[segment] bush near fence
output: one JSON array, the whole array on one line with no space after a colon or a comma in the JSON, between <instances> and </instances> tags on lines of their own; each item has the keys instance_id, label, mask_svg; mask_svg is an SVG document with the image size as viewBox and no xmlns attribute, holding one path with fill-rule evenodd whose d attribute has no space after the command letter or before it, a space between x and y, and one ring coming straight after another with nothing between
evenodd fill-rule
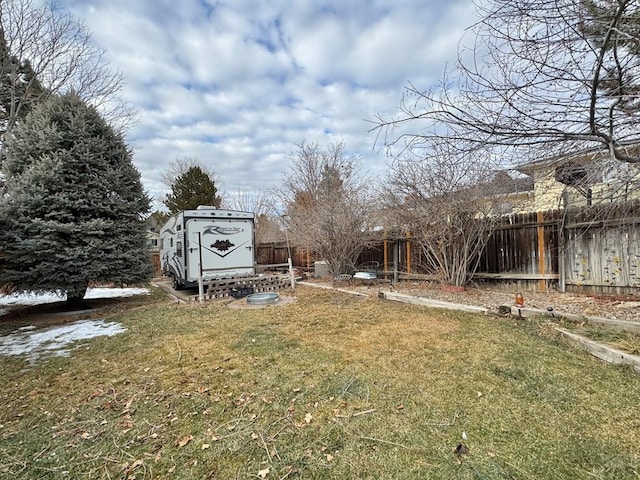
<instances>
[{"instance_id":1,"label":"bush near fence","mask_svg":"<svg viewBox=\"0 0 640 480\"><path fill-rule=\"evenodd\" d=\"M604 294L640 294L640 203L634 202L611 206L596 206L579 209L557 210L503 216L494 229L481 256L478 270L473 278L474 282L511 289L544 291L555 289L563 291L590 292ZM381 238L379 243L361 252L357 264L378 262L382 272L397 272L399 279L433 279L435 274L427 269L423 251L414 239L405 235L399 235L393 238ZM286 242L257 245L259 263L287 263L288 254ZM319 258L307 248L292 246L291 253L294 266L310 270Z\"/></svg>"}]
</instances>

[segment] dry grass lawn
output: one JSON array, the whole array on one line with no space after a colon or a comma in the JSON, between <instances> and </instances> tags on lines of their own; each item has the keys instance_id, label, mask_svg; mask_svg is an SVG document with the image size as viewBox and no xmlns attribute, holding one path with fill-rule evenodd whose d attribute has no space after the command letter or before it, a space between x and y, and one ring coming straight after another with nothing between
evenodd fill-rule
<instances>
[{"instance_id":1,"label":"dry grass lawn","mask_svg":"<svg viewBox=\"0 0 640 480\"><path fill-rule=\"evenodd\" d=\"M296 289L296 303L259 309L230 309L224 300L196 306L177 305L159 297L119 313L110 308L108 320L121 322L128 331L117 336L95 338L74 351L71 358L49 358L31 366L21 358L0 358L0 477L15 479L61 478L112 479L510 479L637 479L640 475L640 378L628 369L609 366L562 343L545 324L436 310L308 288Z\"/></svg>"}]
</instances>

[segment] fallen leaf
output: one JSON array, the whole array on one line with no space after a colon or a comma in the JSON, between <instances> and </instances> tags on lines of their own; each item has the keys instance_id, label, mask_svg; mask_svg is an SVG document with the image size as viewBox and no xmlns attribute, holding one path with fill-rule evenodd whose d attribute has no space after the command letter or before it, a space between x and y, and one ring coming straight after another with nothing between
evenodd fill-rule
<instances>
[{"instance_id":1,"label":"fallen leaf","mask_svg":"<svg viewBox=\"0 0 640 480\"><path fill-rule=\"evenodd\" d=\"M311 423L312 419L313 419L313 415L311 413L307 413L305 416L305 421L307 424Z\"/></svg>"},{"instance_id":2,"label":"fallen leaf","mask_svg":"<svg viewBox=\"0 0 640 480\"><path fill-rule=\"evenodd\" d=\"M294 388L293 391L295 393L297 393L301 391L301 388Z\"/></svg>"},{"instance_id":3,"label":"fallen leaf","mask_svg":"<svg viewBox=\"0 0 640 480\"><path fill-rule=\"evenodd\" d=\"M209 392L209 388L207 388L202 386L198 388L197 391L199 394L203 394Z\"/></svg>"},{"instance_id":4,"label":"fallen leaf","mask_svg":"<svg viewBox=\"0 0 640 480\"><path fill-rule=\"evenodd\" d=\"M398 410L402 410L404 409L404 405L402 404L400 404L396 406L397 411Z\"/></svg>"},{"instance_id":5,"label":"fallen leaf","mask_svg":"<svg viewBox=\"0 0 640 480\"><path fill-rule=\"evenodd\" d=\"M86 439L90 438L91 436L92 435L88 432L86 431L81 434L81 438Z\"/></svg>"},{"instance_id":6,"label":"fallen leaf","mask_svg":"<svg viewBox=\"0 0 640 480\"><path fill-rule=\"evenodd\" d=\"M168 473L174 473L176 469L176 466L175 465L173 466L172 467L168 469Z\"/></svg>"},{"instance_id":7,"label":"fallen leaf","mask_svg":"<svg viewBox=\"0 0 640 480\"><path fill-rule=\"evenodd\" d=\"M201 449L201 450L205 450L209 448L210 448L210 444L202 444Z\"/></svg>"},{"instance_id":8,"label":"fallen leaf","mask_svg":"<svg viewBox=\"0 0 640 480\"><path fill-rule=\"evenodd\" d=\"M334 457L332 454L326 454L326 460L329 462L333 461Z\"/></svg>"},{"instance_id":9,"label":"fallen leaf","mask_svg":"<svg viewBox=\"0 0 640 480\"><path fill-rule=\"evenodd\" d=\"M144 371L145 373L150 371L150 368L148 367L144 369Z\"/></svg>"},{"instance_id":10,"label":"fallen leaf","mask_svg":"<svg viewBox=\"0 0 640 480\"><path fill-rule=\"evenodd\" d=\"M253 432L251 435L251 438L255 440L256 439L259 437L257 433Z\"/></svg>"},{"instance_id":11,"label":"fallen leaf","mask_svg":"<svg viewBox=\"0 0 640 480\"><path fill-rule=\"evenodd\" d=\"M257 477L264 479L269 475L270 471L270 469L268 468L264 468L266 469L259 470L257 475L259 476Z\"/></svg>"},{"instance_id":12,"label":"fallen leaf","mask_svg":"<svg viewBox=\"0 0 640 480\"><path fill-rule=\"evenodd\" d=\"M142 465L143 465L143 460L139 460L141 459L137 460L131 465L131 469L134 469Z\"/></svg>"},{"instance_id":13,"label":"fallen leaf","mask_svg":"<svg viewBox=\"0 0 640 480\"><path fill-rule=\"evenodd\" d=\"M176 442L179 447L183 447L187 445L193 438L192 434L181 438Z\"/></svg>"}]
</instances>

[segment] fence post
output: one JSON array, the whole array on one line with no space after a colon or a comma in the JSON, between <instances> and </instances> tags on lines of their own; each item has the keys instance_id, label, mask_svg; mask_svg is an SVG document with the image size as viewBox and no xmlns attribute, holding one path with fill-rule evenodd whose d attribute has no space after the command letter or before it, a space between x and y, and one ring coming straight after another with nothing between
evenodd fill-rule
<instances>
[{"instance_id":1,"label":"fence post","mask_svg":"<svg viewBox=\"0 0 640 480\"><path fill-rule=\"evenodd\" d=\"M559 285L558 285L560 292L566 292L566 250L564 220L564 211L562 215L558 222L558 263Z\"/></svg>"},{"instance_id":2,"label":"fence post","mask_svg":"<svg viewBox=\"0 0 640 480\"><path fill-rule=\"evenodd\" d=\"M545 271L546 267L545 262L545 246L544 223L544 213L541 211L537 211L537 219L538 255L539 272L542 276L546 273ZM546 289L546 280L543 278L541 278L540 283L540 290L544 292Z\"/></svg>"},{"instance_id":3,"label":"fence post","mask_svg":"<svg viewBox=\"0 0 640 480\"><path fill-rule=\"evenodd\" d=\"M406 247L407 267L407 273L411 273L411 243L410 239L411 235L409 230L407 230L406 235Z\"/></svg>"}]
</instances>

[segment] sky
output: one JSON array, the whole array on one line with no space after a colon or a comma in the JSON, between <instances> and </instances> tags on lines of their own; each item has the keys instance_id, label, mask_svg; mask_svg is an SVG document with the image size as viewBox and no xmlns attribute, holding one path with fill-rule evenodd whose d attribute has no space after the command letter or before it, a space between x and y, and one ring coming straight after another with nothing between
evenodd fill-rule
<instances>
[{"instance_id":1,"label":"sky","mask_svg":"<svg viewBox=\"0 0 640 480\"><path fill-rule=\"evenodd\" d=\"M455 62L459 41L476 16L472 0L182 0L57 0L59 5L87 24L98 47L105 49L108 62L127 77L122 96L139 112L136 125L126 134L145 187L158 203L168 191L161 178L170 162L183 157L194 157L215 172L220 189L229 196L235 191L264 192L279 185L290 165L290 155L302 141L324 145L344 141L348 155L359 155L364 174L379 178L388 168L388 158L371 129L377 113L388 119L397 114L404 88L409 82L426 90L439 83L446 68Z\"/></svg>"}]
</instances>

